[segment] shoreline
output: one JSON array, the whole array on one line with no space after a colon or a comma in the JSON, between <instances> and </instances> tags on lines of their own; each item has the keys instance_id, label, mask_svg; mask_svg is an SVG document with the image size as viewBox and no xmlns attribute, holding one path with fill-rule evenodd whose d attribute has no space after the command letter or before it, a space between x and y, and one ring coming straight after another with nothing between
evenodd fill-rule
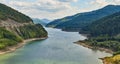
<instances>
[{"instance_id":1,"label":"shoreline","mask_svg":"<svg viewBox=\"0 0 120 64\"><path fill-rule=\"evenodd\" d=\"M98 47L91 46L85 43L83 42L85 41L78 41L76 42L75 43L75 44L82 45L82 46L93 50L94 49L107 52L108 53L113 54L115 52L111 50L106 48Z\"/></svg>"},{"instance_id":2,"label":"shoreline","mask_svg":"<svg viewBox=\"0 0 120 64\"><path fill-rule=\"evenodd\" d=\"M87 44L83 41L76 41L78 42L74 42L74 43L82 46L93 50L94 49L107 52L108 53L113 54L115 52L113 51L112 50L100 47L96 47L96 48ZM103 61L101 62L104 64L110 64L106 61L106 57L102 58L98 58ZM111 55L110 57L112 57Z\"/></svg>"},{"instance_id":3,"label":"shoreline","mask_svg":"<svg viewBox=\"0 0 120 64\"><path fill-rule=\"evenodd\" d=\"M100 47L98 47L96 48L87 44L83 41L76 41L78 42L74 42L74 43L82 46L93 50L94 49L107 52L108 53L113 54L115 52L113 51L112 50ZM102 58L98 58L103 61L101 62L104 64L108 64L105 59L106 57Z\"/></svg>"},{"instance_id":4,"label":"shoreline","mask_svg":"<svg viewBox=\"0 0 120 64\"><path fill-rule=\"evenodd\" d=\"M101 58L101 59L103 63L104 64L120 64L120 54L118 54L114 56Z\"/></svg>"},{"instance_id":5,"label":"shoreline","mask_svg":"<svg viewBox=\"0 0 120 64\"><path fill-rule=\"evenodd\" d=\"M41 40L49 38L47 37L44 37L40 38L34 38L23 40L23 42L21 42L13 46L10 46L3 50L0 50L0 55L9 53L13 52L22 47L29 42L37 40Z\"/></svg>"}]
</instances>

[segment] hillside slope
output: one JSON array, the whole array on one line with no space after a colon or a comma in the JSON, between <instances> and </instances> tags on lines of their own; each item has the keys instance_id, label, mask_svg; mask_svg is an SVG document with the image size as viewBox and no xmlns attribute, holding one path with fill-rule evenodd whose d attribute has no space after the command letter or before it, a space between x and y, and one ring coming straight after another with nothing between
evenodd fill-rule
<instances>
[{"instance_id":1,"label":"hillside slope","mask_svg":"<svg viewBox=\"0 0 120 64\"><path fill-rule=\"evenodd\" d=\"M64 30L75 31L79 31L81 28L86 26L96 20L100 19L101 18L109 15L117 12L120 11L120 6L118 5L110 5L106 6L100 9L93 11L89 12L81 13L71 16L60 19L58 19L48 24L47 27L48 27L60 28Z\"/></svg>"},{"instance_id":2,"label":"hillside slope","mask_svg":"<svg viewBox=\"0 0 120 64\"><path fill-rule=\"evenodd\" d=\"M23 23L30 22L33 20L29 17L13 9L12 8L0 3L0 19L5 20L9 18L17 22Z\"/></svg>"},{"instance_id":3,"label":"hillside slope","mask_svg":"<svg viewBox=\"0 0 120 64\"><path fill-rule=\"evenodd\" d=\"M87 26L83 28L83 30L89 33L93 36L100 36L102 34L103 35L107 35L112 36L120 34L120 12L118 12L116 13L111 15L98 20Z\"/></svg>"},{"instance_id":4,"label":"hillside slope","mask_svg":"<svg viewBox=\"0 0 120 64\"><path fill-rule=\"evenodd\" d=\"M109 16L107 16L94 22L91 24L83 28L81 32L79 33L85 33L90 34L90 37L84 41L82 43L83 43L96 48L102 48L109 49L115 52L114 55L116 56L111 57L107 57L103 59L104 64L119 64L120 62L120 54L119 56L120 52L120 12L116 12L118 13L115 13ZM81 43L81 42L80 40L79 43Z\"/></svg>"},{"instance_id":5,"label":"hillside slope","mask_svg":"<svg viewBox=\"0 0 120 64\"><path fill-rule=\"evenodd\" d=\"M12 8L0 3L0 50L2 49L6 49L7 47L16 45L26 39L34 38L38 38L47 37L47 33L46 30L41 26L43 25L38 24L34 24L31 18L13 9Z\"/></svg>"}]
</instances>

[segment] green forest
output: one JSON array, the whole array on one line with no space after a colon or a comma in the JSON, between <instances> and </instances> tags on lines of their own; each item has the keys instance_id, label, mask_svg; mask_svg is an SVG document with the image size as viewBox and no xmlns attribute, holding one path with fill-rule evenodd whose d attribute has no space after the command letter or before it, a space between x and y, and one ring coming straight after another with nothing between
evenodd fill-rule
<instances>
[{"instance_id":1,"label":"green forest","mask_svg":"<svg viewBox=\"0 0 120 64\"><path fill-rule=\"evenodd\" d=\"M47 37L47 35L48 35L46 30L39 24L35 24L37 25L28 25L22 26L18 28L14 28L14 29L17 33L17 35L13 32L9 31L4 28L1 27L0 30L0 49L5 49L6 47L16 45L16 44L21 42L26 39L34 38L38 38Z\"/></svg>"},{"instance_id":2,"label":"green forest","mask_svg":"<svg viewBox=\"0 0 120 64\"><path fill-rule=\"evenodd\" d=\"M46 31L42 26L43 25L37 24L35 25L28 25L20 27L19 28L20 32L17 33L21 36L21 37L25 39L34 38L46 37L47 36L47 32ZM16 29L16 31L17 31L17 30Z\"/></svg>"},{"instance_id":3,"label":"green forest","mask_svg":"<svg viewBox=\"0 0 120 64\"><path fill-rule=\"evenodd\" d=\"M21 42L26 39L34 38L38 38L47 37L47 32L43 27L42 25L38 24L30 24L30 22L33 23L32 19L29 17L21 13L16 10L15 10L12 8L0 3L0 21L4 21L5 22L4 20L10 19L15 21L16 22L20 23L24 26L15 27L15 26L13 27L12 25L8 27L9 26L3 25L5 26L0 26L0 49L4 49L8 47L8 46L12 46L17 44ZM24 23L29 23L25 25L24 24Z\"/></svg>"},{"instance_id":4,"label":"green forest","mask_svg":"<svg viewBox=\"0 0 120 64\"><path fill-rule=\"evenodd\" d=\"M13 33L9 31L4 28L0 28L0 49L4 49L5 47L14 45L18 43L18 42L22 42L23 39L19 36L18 36Z\"/></svg>"},{"instance_id":5,"label":"green forest","mask_svg":"<svg viewBox=\"0 0 120 64\"><path fill-rule=\"evenodd\" d=\"M87 26L81 29L83 30L79 33L81 33L81 32L90 34L88 39L86 40L85 40L87 44L92 45L90 46L100 47L107 48L112 50L116 52L119 52L120 50L120 12L118 12L116 13L111 15L98 20Z\"/></svg>"},{"instance_id":6,"label":"green forest","mask_svg":"<svg viewBox=\"0 0 120 64\"><path fill-rule=\"evenodd\" d=\"M31 22L33 20L31 18L23 14L16 10L15 10L12 8L0 3L0 19L5 20L9 18L16 21L17 22L24 23Z\"/></svg>"},{"instance_id":7,"label":"green forest","mask_svg":"<svg viewBox=\"0 0 120 64\"><path fill-rule=\"evenodd\" d=\"M88 25L97 20L110 15L112 14L120 11L120 5L108 5L100 9L88 12L81 13L75 14L76 15L66 17L59 19L54 20L54 21L47 24L47 27L50 27L59 28L66 31L68 30L71 31L80 31L81 29L82 28Z\"/></svg>"}]
</instances>

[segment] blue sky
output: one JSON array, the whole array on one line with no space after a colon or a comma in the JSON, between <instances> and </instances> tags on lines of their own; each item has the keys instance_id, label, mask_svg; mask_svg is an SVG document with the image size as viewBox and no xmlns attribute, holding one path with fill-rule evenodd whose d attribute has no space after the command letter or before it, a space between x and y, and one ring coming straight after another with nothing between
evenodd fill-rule
<instances>
[{"instance_id":1,"label":"blue sky","mask_svg":"<svg viewBox=\"0 0 120 64\"><path fill-rule=\"evenodd\" d=\"M98 9L103 7L107 5L113 4L114 5L120 5L120 0L0 0L0 3L3 3L15 9L16 9L21 12L25 14L31 16L29 17L38 18L45 18L53 20L54 19L61 18L67 16L73 15L77 13L84 12L86 12Z\"/></svg>"}]
</instances>

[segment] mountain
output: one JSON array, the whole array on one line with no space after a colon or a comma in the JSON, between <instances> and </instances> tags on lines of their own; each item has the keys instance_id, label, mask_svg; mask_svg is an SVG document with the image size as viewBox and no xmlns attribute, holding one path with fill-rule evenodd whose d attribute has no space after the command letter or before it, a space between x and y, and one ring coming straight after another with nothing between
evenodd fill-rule
<instances>
[{"instance_id":1,"label":"mountain","mask_svg":"<svg viewBox=\"0 0 120 64\"><path fill-rule=\"evenodd\" d=\"M93 22L89 25L81 29L80 33L82 33L89 34L88 39L87 39L83 41L79 41L78 44L84 44L94 48L95 49L102 49L107 50L105 49L111 50L115 53L112 54L114 55L110 57L106 57L102 59L105 64L120 64L120 12L116 12L118 13L115 13L111 15L104 17ZM108 50L107 52L109 52Z\"/></svg>"},{"instance_id":2,"label":"mountain","mask_svg":"<svg viewBox=\"0 0 120 64\"><path fill-rule=\"evenodd\" d=\"M13 46L19 44L21 42L23 42L23 40L33 38L38 38L47 37L47 31L43 28L41 24L34 24L31 18L22 13L18 11L13 9L13 8L10 7L0 3L0 50L4 50L2 49L9 50L7 49L9 46Z\"/></svg>"},{"instance_id":3,"label":"mountain","mask_svg":"<svg viewBox=\"0 0 120 64\"><path fill-rule=\"evenodd\" d=\"M8 18L16 21L17 22L21 23L32 22L32 18L31 20L30 17L27 16L9 7L3 4L0 4L0 19L4 20L8 19Z\"/></svg>"},{"instance_id":4,"label":"mountain","mask_svg":"<svg viewBox=\"0 0 120 64\"><path fill-rule=\"evenodd\" d=\"M48 23L52 21L48 19L41 19L41 21L42 21L46 23Z\"/></svg>"},{"instance_id":5,"label":"mountain","mask_svg":"<svg viewBox=\"0 0 120 64\"><path fill-rule=\"evenodd\" d=\"M81 29L81 28L86 26L94 21L106 16L107 16L120 11L120 5L109 5L107 6L106 6L100 9L89 12L81 13L75 14L77 15L70 16L60 19L55 20L52 22L51 22L45 26L50 27L59 28L63 30L76 31L82 30Z\"/></svg>"},{"instance_id":6,"label":"mountain","mask_svg":"<svg viewBox=\"0 0 120 64\"><path fill-rule=\"evenodd\" d=\"M88 38L89 39L86 39L84 43L91 46L96 47L94 48L100 47L109 49L117 53L114 54L118 53L116 54L120 54L120 12L115 13L113 14L100 19L93 22L89 25L81 29L83 30L79 33L86 33L90 35Z\"/></svg>"},{"instance_id":7,"label":"mountain","mask_svg":"<svg viewBox=\"0 0 120 64\"><path fill-rule=\"evenodd\" d=\"M33 18L32 19L35 24L40 24L45 26L46 25L51 21L47 19L43 19Z\"/></svg>"},{"instance_id":8,"label":"mountain","mask_svg":"<svg viewBox=\"0 0 120 64\"><path fill-rule=\"evenodd\" d=\"M102 33L102 35L106 35L106 34L110 36L114 36L120 34L120 12L118 12L116 13L111 15L103 18L95 21L89 25L83 28L83 31L90 33L92 36L100 36Z\"/></svg>"}]
</instances>

